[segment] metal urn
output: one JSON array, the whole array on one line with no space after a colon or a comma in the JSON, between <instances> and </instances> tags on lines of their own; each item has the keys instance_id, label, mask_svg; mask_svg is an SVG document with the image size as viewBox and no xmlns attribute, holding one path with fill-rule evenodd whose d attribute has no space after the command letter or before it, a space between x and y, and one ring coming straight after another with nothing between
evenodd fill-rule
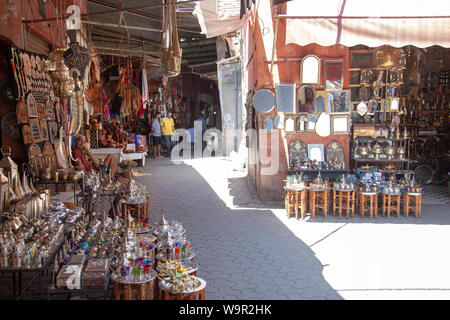
<instances>
[{"instance_id":1,"label":"metal urn","mask_svg":"<svg viewBox=\"0 0 450 320\"><path fill-rule=\"evenodd\" d=\"M393 159L395 154L395 150L394 147L390 146L388 147L386 147L384 151L388 158L389 159Z\"/></svg>"}]
</instances>

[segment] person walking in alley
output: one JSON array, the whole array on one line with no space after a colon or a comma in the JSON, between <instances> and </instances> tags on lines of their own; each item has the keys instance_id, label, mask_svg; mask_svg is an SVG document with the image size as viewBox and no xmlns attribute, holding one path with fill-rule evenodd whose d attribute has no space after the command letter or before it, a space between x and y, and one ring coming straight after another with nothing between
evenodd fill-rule
<instances>
[{"instance_id":1,"label":"person walking in alley","mask_svg":"<svg viewBox=\"0 0 450 320\"><path fill-rule=\"evenodd\" d=\"M155 158L161 158L161 127L160 123L161 113L157 112L155 117L152 122L152 128L151 130L153 138L153 153Z\"/></svg>"},{"instance_id":2,"label":"person walking in alley","mask_svg":"<svg viewBox=\"0 0 450 320\"><path fill-rule=\"evenodd\" d=\"M174 121L172 117L172 113L168 111L167 117L163 118L161 122L161 127L163 136L167 151L167 157L171 157L170 156L173 146L171 141L171 137L174 131Z\"/></svg>"}]
</instances>

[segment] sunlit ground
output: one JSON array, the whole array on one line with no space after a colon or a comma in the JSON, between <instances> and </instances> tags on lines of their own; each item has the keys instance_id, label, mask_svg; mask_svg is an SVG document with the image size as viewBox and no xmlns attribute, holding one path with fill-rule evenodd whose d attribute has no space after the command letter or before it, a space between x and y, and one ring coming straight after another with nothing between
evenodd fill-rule
<instances>
[{"instance_id":1,"label":"sunlit ground","mask_svg":"<svg viewBox=\"0 0 450 320\"><path fill-rule=\"evenodd\" d=\"M287 219L284 208L271 209L272 213L296 236L313 250L316 256L324 266L323 277L344 299L450 299L450 219L446 219L445 211L450 212L447 206L427 206L422 214L422 219L418 220L412 216L388 219L381 216L371 221L367 216L361 219L359 215L349 219L329 216L326 220L321 216L312 219L308 216L302 221L293 218ZM183 161L197 170L231 210L249 208L261 211L261 204L252 205L252 199L246 199L243 194L241 199L236 199L231 195L227 179L222 178L224 174L229 178L245 177L246 173L242 171L234 171L231 161L214 159L198 159ZM436 215L436 219L430 219L431 215Z\"/></svg>"}]
</instances>

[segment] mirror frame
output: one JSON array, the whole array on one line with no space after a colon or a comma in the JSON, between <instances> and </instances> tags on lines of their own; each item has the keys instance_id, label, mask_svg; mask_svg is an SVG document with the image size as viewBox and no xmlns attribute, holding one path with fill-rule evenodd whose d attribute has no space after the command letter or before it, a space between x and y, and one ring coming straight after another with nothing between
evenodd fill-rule
<instances>
[{"instance_id":1,"label":"mirror frame","mask_svg":"<svg viewBox=\"0 0 450 320\"><path fill-rule=\"evenodd\" d=\"M323 60L325 65L324 64L323 76L324 86L325 90L330 91L340 91L344 89L344 80L345 66L345 62L344 58L327 58ZM330 64L336 64L338 63L342 64L341 65L341 72L340 83L341 85L339 89L334 88L330 88L327 84L327 65Z\"/></svg>"},{"instance_id":2,"label":"mirror frame","mask_svg":"<svg viewBox=\"0 0 450 320\"><path fill-rule=\"evenodd\" d=\"M320 114L321 113L308 113L307 118L307 125L308 127L306 129L307 133L308 131L311 132L315 132L315 127ZM317 118L316 119L316 121L314 125L314 128L309 128L309 124L310 120L313 117Z\"/></svg>"},{"instance_id":3,"label":"mirror frame","mask_svg":"<svg viewBox=\"0 0 450 320\"><path fill-rule=\"evenodd\" d=\"M295 116L287 116L286 118L285 116L284 125L284 131L287 132L296 132L296 130L297 120ZM287 128L286 124L288 120L292 120L294 122L293 129L294 130L286 130Z\"/></svg>"},{"instance_id":4,"label":"mirror frame","mask_svg":"<svg viewBox=\"0 0 450 320\"><path fill-rule=\"evenodd\" d=\"M313 103L312 101L313 107L313 111L311 112L315 112L316 108L316 92L315 88L311 85L307 84L303 84L298 87L296 91L296 101L295 99L296 105L296 109L298 114L301 113L312 113L303 110L303 104L302 102L302 107L299 107L299 102L301 98L302 95L298 93L301 93L302 88L310 88L313 92Z\"/></svg>"},{"instance_id":5,"label":"mirror frame","mask_svg":"<svg viewBox=\"0 0 450 320\"><path fill-rule=\"evenodd\" d=\"M307 127L304 128L304 130L300 130L301 127L299 122L302 120L304 120L308 121L308 117L309 113L299 113L296 120L296 132L308 132Z\"/></svg>"},{"instance_id":6,"label":"mirror frame","mask_svg":"<svg viewBox=\"0 0 450 320\"><path fill-rule=\"evenodd\" d=\"M321 158L323 159L319 161L326 161L325 156L324 149L324 145L322 144L308 144L308 159L310 160L314 160L312 159L311 158L311 150L314 148L319 148L321 152Z\"/></svg>"},{"instance_id":7,"label":"mirror frame","mask_svg":"<svg viewBox=\"0 0 450 320\"><path fill-rule=\"evenodd\" d=\"M315 55L311 54L309 54L302 58L301 62L300 75L300 80L302 85L305 84L320 84L321 82L321 61L319 57ZM304 69L304 63L307 58L313 58L317 60L317 81L315 82L304 82L304 77L303 73Z\"/></svg>"},{"instance_id":8,"label":"mirror frame","mask_svg":"<svg viewBox=\"0 0 450 320\"><path fill-rule=\"evenodd\" d=\"M350 131L350 123L349 116L347 115L341 115L333 114L335 115L331 115L331 134L348 134ZM346 121L347 126L346 130L340 130L336 131L335 127L335 123L334 123L336 119L345 119Z\"/></svg>"},{"instance_id":9,"label":"mirror frame","mask_svg":"<svg viewBox=\"0 0 450 320\"><path fill-rule=\"evenodd\" d=\"M274 121L273 116L269 115L263 117L263 129L270 131L274 130L276 129L273 119ZM268 119L269 117L272 121L272 129L267 129L266 124L267 117Z\"/></svg>"}]
</instances>

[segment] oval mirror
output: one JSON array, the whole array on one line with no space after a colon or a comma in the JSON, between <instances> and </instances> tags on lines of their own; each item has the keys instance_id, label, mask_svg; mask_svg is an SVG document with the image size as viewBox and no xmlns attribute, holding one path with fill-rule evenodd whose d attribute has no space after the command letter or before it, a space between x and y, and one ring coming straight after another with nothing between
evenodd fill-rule
<instances>
[{"instance_id":1,"label":"oval mirror","mask_svg":"<svg viewBox=\"0 0 450 320\"><path fill-rule=\"evenodd\" d=\"M326 137L330 135L331 133L331 120L330 115L324 112L322 112L319 116L315 126L315 133L322 137Z\"/></svg>"},{"instance_id":2,"label":"oval mirror","mask_svg":"<svg viewBox=\"0 0 450 320\"><path fill-rule=\"evenodd\" d=\"M274 94L272 91L266 89L262 89L257 92L256 93L253 98L253 102L255 109L259 111L260 112L267 112L271 111L274 107L275 103L275 99Z\"/></svg>"}]
</instances>

